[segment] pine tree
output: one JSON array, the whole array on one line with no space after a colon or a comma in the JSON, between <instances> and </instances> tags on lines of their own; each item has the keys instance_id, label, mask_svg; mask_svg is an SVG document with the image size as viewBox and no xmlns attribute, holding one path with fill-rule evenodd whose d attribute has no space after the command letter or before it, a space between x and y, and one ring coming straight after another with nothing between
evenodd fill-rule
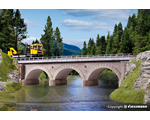
<instances>
[{"instance_id":1,"label":"pine tree","mask_svg":"<svg viewBox=\"0 0 150 120\"><path fill-rule=\"evenodd\" d=\"M90 56L92 47L93 43L92 45L92 39L90 38L88 42L87 53L88 56L89 54Z\"/></svg>"},{"instance_id":2,"label":"pine tree","mask_svg":"<svg viewBox=\"0 0 150 120\"><path fill-rule=\"evenodd\" d=\"M126 26L123 34L121 38L120 49L120 53L132 53L132 46L129 36L130 38L129 33L129 32Z\"/></svg>"},{"instance_id":3,"label":"pine tree","mask_svg":"<svg viewBox=\"0 0 150 120\"><path fill-rule=\"evenodd\" d=\"M107 45L111 43L109 43L110 36L110 32L108 31L106 42L106 50L105 54L109 54L109 50L108 52L110 46Z\"/></svg>"},{"instance_id":4,"label":"pine tree","mask_svg":"<svg viewBox=\"0 0 150 120\"><path fill-rule=\"evenodd\" d=\"M33 39L32 44L35 44L35 41Z\"/></svg>"},{"instance_id":5,"label":"pine tree","mask_svg":"<svg viewBox=\"0 0 150 120\"><path fill-rule=\"evenodd\" d=\"M0 24L0 48L4 51L2 52L6 52L8 47L8 41L7 36L9 32L8 29L8 25L9 27L8 22L8 15L9 17L7 10L3 10L1 11Z\"/></svg>"},{"instance_id":6,"label":"pine tree","mask_svg":"<svg viewBox=\"0 0 150 120\"><path fill-rule=\"evenodd\" d=\"M84 41L82 50L83 50L82 54L83 52L83 55L87 55L87 50L86 41Z\"/></svg>"},{"instance_id":7,"label":"pine tree","mask_svg":"<svg viewBox=\"0 0 150 120\"><path fill-rule=\"evenodd\" d=\"M39 44L39 42L37 38L36 37L35 43L38 44Z\"/></svg>"},{"instance_id":8,"label":"pine tree","mask_svg":"<svg viewBox=\"0 0 150 120\"><path fill-rule=\"evenodd\" d=\"M62 39L64 38L61 38L60 31L58 27L57 26L55 31L54 32L55 40L54 44L55 42L54 48L53 46L54 56L61 56L63 52L63 44Z\"/></svg>"},{"instance_id":9,"label":"pine tree","mask_svg":"<svg viewBox=\"0 0 150 120\"><path fill-rule=\"evenodd\" d=\"M7 52L7 49L11 47L14 47L15 37L14 29L13 26L14 22L13 19L13 15L14 13L12 9L8 9L10 10L1 10L0 25L0 48L4 51L2 52Z\"/></svg>"},{"instance_id":10,"label":"pine tree","mask_svg":"<svg viewBox=\"0 0 150 120\"><path fill-rule=\"evenodd\" d=\"M23 19L21 17L20 11L17 9L15 13L13 9L4 9L0 11L0 48L5 52L7 52L10 47L12 47L16 49L17 52L18 50L18 46L19 42L21 42L24 38L28 37L24 34L26 34L26 29L27 29L25 24L24 23Z\"/></svg>"},{"instance_id":11,"label":"pine tree","mask_svg":"<svg viewBox=\"0 0 150 120\"><path fill-rule=\"evenodd\" d=\"M22 41L23 39L27 38L27 34L26 36L27 32L27 26L24 22L24 19L21 18L21 15L19 10L17 9L15 13L14 20L14 24L15 38L15 44L14 42L15 47L14 47L17 52L18 50L18 43Z\"/></svg>"},{"instance_id":12,"label":"pine tree","mask_svg":"<svg viewBox=\"0 0 150 120\"><path fill-rule=\"evenodd\" d=\"M137 19L135 14L133 14L131 18L131 16L129 16L127 25L126 30L128 33L128 37L129 35L128 39L126 39L129 43L130 41L130 46L127 47L131 47L129 49L129 53L133 53L134 44L135 40L134 38L135 34L135 28L137 24ZM124 33L123 32L123 34L124 34Z\"/></svg>"},{"instance_id":13,"label":"pine tree","mask_svg":"<svg viewBox=\"0 0 150 120\"><path fill-rule=\"evenodd\" d=\"M35 42L33 39L32 44L39 44L39 42L37 38L36 38Z\"/></svg>"},{"instance_id":14,"label":"pine tree","mask_svg":"<svg viewBox=\"0 0 150 120\"><path fill-rule=\"evenodd\" d=\"M105 42L105 36L103 36L99 37L99 33L97 36L96 43L96 53L97 55L101 54L105 54L106 48L106 42L105 44L106 40Z\"/></svg>"},{"instance_id":15,"label":"pine tree","mask_svg":"<svg viewBox=\"0 0 150 120\"><path fill-rule=\"evenodd\" d=\"M46 26L45 24L44 35L42 35L40 40L44 47L43 53L44 51L44 56L52 56L52 48L54 44L54 38L52 24L50 16L48 16Z\"/></svg>"},{"instance_id":16,"label":"pine tree","mask_svg":"<svg viewBox=\"0 0 150 120\"><path fill-rule=\"evenodd\" d=\"M107 39L106 54L112 54L112 48L113 36L111 35L110 37L110 32L108 32Z\"/></svg>"},{"instance_id":17,"label":"pine tree","mask_svg":"<svg viewBox=\"0 0 150 120\"><path fill-rule=\"evenodd\" d=\"M115 37L116 36L118 31L118 27L116 23L114 29L113 33L113 37Z\"/></svg>"},{"instance_id":18,"label":"pine tree","mask_svg":"<svg viewBox=\"0 0 150 120\"><path fill-rule=\"evenodd\" d=\"M122 25L121 22L118 24L118 26L115 24L113 35L113 39L112 48L112 53L115 54L119 53L120 51L120 47L121 37L123 33Z\"/></svg>"},{"instance_id":19,"label":"pine tree","mask_svg":"<svg viewBox=\"0 0 150 120\"><path fill-rule=\"evenodd\" d=\"M134 40L135 44L134 51L133 53L135 54L139 54L137 53L145 51L150 50L150 42L149 38L150 30L150 10L148 9L140 9L138 10L137 21L137 26L135 28L135 34L134 38L135 42Z\"/></svg>"},{"instance_id":20,"label":"pine tree","mask_svg":"<svg viewBox=\"0 0 150 120\"><path fill-rule=\"evenodd\" d=\"M95 55L96 51L95 42L92 46L90 55Z\"/></svg>"},{"instance_id":21,"label":"pine tree","mask_svg":"<svg viewBox=\"0 0 150 120\"><path fill-rule=\"evenodd\" d=\"M91 39L91 44L90 49L91 47L89 54L90 55L94 55L95 53L95 48L96 50L95 45L94 39ZM92 49L93 49L93 50L92 51Z\"/></svg>"},{"instance_id":22,"label":"pine tree","mask_svg":"<svg viewBox=\"0 0 150 120\"><path fill-rule=\"evenodd\" d=\"M101 53L102 48L101 50L101 48L102 42L101 42L99 34L98 33L96 40L96 55L102 54Z\"/></svg>"},{"instance_id":23,"label":"pine tree","mask_svg":"<svg viewBox=\"0 0 150 120\"><path fill-rule=\"evenodd\" d=\"M118 27L118 31L117 31L119 44L121 41L121 37L123 33L122 23L120 22L119 22Z\"/></svg>"},{"instance_id":24,"label":"pine tree","mask_svg":"<svg viewBox=\"0 0 150 120\"><path fill-rule=\"evenodd\" d=\"M114 36L116 37L113 37L112 50L112 54L117 54L119 49L119 44L118 35Z\"/></svg>"},{"instance_id":25,"label":"pine tree","mask_svg":"<svg viewBox=\"0 0 150 120\"><path fill-rule=\"evenodd\" d=\"M102 42L102 54L105 54L106 50L106 45L105 40L105 36L103 36L100 38Z\"/></svg>"}]
</instances>

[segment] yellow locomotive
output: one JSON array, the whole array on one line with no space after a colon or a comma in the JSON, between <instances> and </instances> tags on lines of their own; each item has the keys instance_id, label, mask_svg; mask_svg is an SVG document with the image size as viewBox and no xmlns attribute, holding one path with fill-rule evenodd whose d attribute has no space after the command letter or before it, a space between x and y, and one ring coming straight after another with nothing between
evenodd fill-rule
<instances>
[{"instance_id":1,"label":"yellow locomotive","mask_svg":"<svg viewBox=\"0 0 150 120\"><path fill-rule=\"evenodd\" d=\"M41 44L36 44L30 45L26 44L26 46L25 53L26 57L42 57L43 55L43 45Z\"/></svg>"},{"instance_id":2,"label":"yellow locomotive","mask_svg":"<svg viewBox=\"0 0 150 120\"><path fill-rule=\"evenodd\" d=\"M43 44L36 44L30 45L26 44L25 47L25 57L42 57L43 55ZM14 55L18 54L17 53L17 52L14 48L10 48L10 51L8 51L8 55L11 56L16 57Z\"/></svg>"}]
</instances>

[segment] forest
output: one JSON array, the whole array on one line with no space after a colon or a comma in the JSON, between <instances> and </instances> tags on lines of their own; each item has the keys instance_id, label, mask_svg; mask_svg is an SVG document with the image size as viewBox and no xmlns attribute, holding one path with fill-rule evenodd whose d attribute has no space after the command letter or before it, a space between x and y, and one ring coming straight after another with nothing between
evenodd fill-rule
<instances>
[{"instance_id":1,"label":"forest","mask_svg":"<svg viewBox=\"0 0 150 120\"><path fill-rule=\"evenodd\" d=\"M82 50L79 54L86 55L90 55L109 54L130 53L134 55L144 51L150 50L150 10L148 9L139 9L137 15L133 14L133 15L128 17L127 24L123 29L123 27L121 22L118 23L120 24L115 24L112 35L108 30L108 32L107 36L98 34L95 37L96 39L95 42L93 38L89 38L88 44L84 41ZM23 42L22 44L23 39L27 38L27 26L24 21L18 8L15 12L13 9L0 9L0 47L3 51L3 52L7 53L8 49L8 48L12 47L17 50L19 54L22 48ZM63 55L63 39L60 32L59 28L57 27L53 30L50 16L48 16L46 22L43 35L41 35L40 41L36 40L37 41L33 41L33 43L42 43L44 46L44 56L56 56Z\"/></svg>"},{"instance_id":2,"label":"forest","mask_svg":"<svg viewBox=\"0 0 150 120\"><path fill-rule=\"evenodd\" d=\"M139 9L137 15L133 14L133 15L128 17L127 24L123 29L123 27L121 22L118 23L120 24L115 24L112 35L108 30L108 32L107 36L98 34L95 37L96 39L95 42L93 38L89 38L88 44L84 41L82 50L79 55L91 55L110 54L114 54L131 53L134 55L136 55L141 52L150 50L150 10L148 9ZM23 54L23 49L24 43L22 43L23 39L27 38L27 23L26 25L24 21L18 8L15 12L13 9L0 9L0 48L3 52L7 53L8 49L12 46L19 54ZM63 55L63 39L60 32L59 28L57 27L56 26L55 31L52 26L52 22L50 16L48 16L46 22L44 29L43 28L44 33L45 34L41 35L40 41L36 40L31 43L42 43L44 46L44 56L59 56ZM73 73L77 75L78 73L74 71L71 74Z\"/></svg>"},{"instance_id":3,"label":"forest","mask_svg":"<svg viewBox=\"0 0 150 120\"><path fill-rule=\"evenodd\" d=\"M109 30L107 36L100 36L100 34L97 34L95 42L93 38L90 38L87 44L86 41L84 41L82 50L82 55L91 55L108 54L112 54L127 53L131 53L134 55L136 55L141 52L150 50L150 10L148 9L139 9L138 12L137 17L134 13L133 15L128 17L127 25L126 25L124 29L123 30L122 24L120 21L118 25L116 24L115 24L113 32L113 33L111 36Z\"/></svg>"},{"instance_id":4,"label":"forest","mask_svg":"<svg viewBox=\"0 0 150 120\"><path fill-rule=\"evenodd\" d=\"M24 21L24 20L21 16L20 10L18 8L15 12L13 9L0 9L0 49L6 54L10 47L13 47L18 53L19 54L24 54L24 50L22 49L26 46L25 45L22 40L28 38L27 33L27 25ZM58 56L62 55L63 51L63 44L61 35L60 31L58 27L57 26L55 30L53 30L50 16L48 16L46 22L44 30L43 28L44 33L43 36L42 34L39 42L37 39L35 41L33 40L32 44L38 43L42 43L44 47L43 54L44 52L44 56Z\"/></svg>"}]
</instances>

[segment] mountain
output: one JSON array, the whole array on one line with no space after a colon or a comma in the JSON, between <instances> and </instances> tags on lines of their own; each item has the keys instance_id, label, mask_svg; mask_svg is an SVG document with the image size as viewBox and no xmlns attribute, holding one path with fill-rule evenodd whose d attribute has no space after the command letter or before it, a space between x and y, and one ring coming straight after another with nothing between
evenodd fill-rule
<instances>
[{"instance_id":1,"label":"mountain","mask_svg":"<svg viewBox=\"0 0 150 120\"><path fill-rule=\"evenodd\" d=\"M78 47L73 45L68 45L70 44L63 43L63 48L73 50L81 51L82 50Z\"/></svg>"},{"instance_id":2,"label":"mountain","mask_svg":"<svg viewBox=\"0 0 150 120\"><path fill-rule=\"evenodd\" d=\"M79 55L79 51L82 51L80 48L74 45L70 45L65 43L63 43L63 49L64 47L63 56Z\"/></svg>"}]
</instances>

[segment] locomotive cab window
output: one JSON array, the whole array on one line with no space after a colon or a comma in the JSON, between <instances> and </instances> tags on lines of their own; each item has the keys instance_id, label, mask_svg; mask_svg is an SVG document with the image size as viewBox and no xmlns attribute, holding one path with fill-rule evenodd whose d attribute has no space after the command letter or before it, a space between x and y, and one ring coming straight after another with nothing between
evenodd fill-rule
<instances>
[{"instance_id":1,"label":"locomotive cab window","mask_svg":"<svg viewBox=\"0 0 150 120\"><path fill-rule=\"evenodd\" d=\"M36 46L33 46L33 49L36 50Z\"/></svg>"},{"instance_id":2,"label":"locomotive cab window","mask_svg":"<svg viewBox=\"0 0 150 120\"><path fill-rule=\"evenodd\" d=\"M42 51L42 46L38 46L38 50L41 51Z\"/></svg>"}]
</instances>

